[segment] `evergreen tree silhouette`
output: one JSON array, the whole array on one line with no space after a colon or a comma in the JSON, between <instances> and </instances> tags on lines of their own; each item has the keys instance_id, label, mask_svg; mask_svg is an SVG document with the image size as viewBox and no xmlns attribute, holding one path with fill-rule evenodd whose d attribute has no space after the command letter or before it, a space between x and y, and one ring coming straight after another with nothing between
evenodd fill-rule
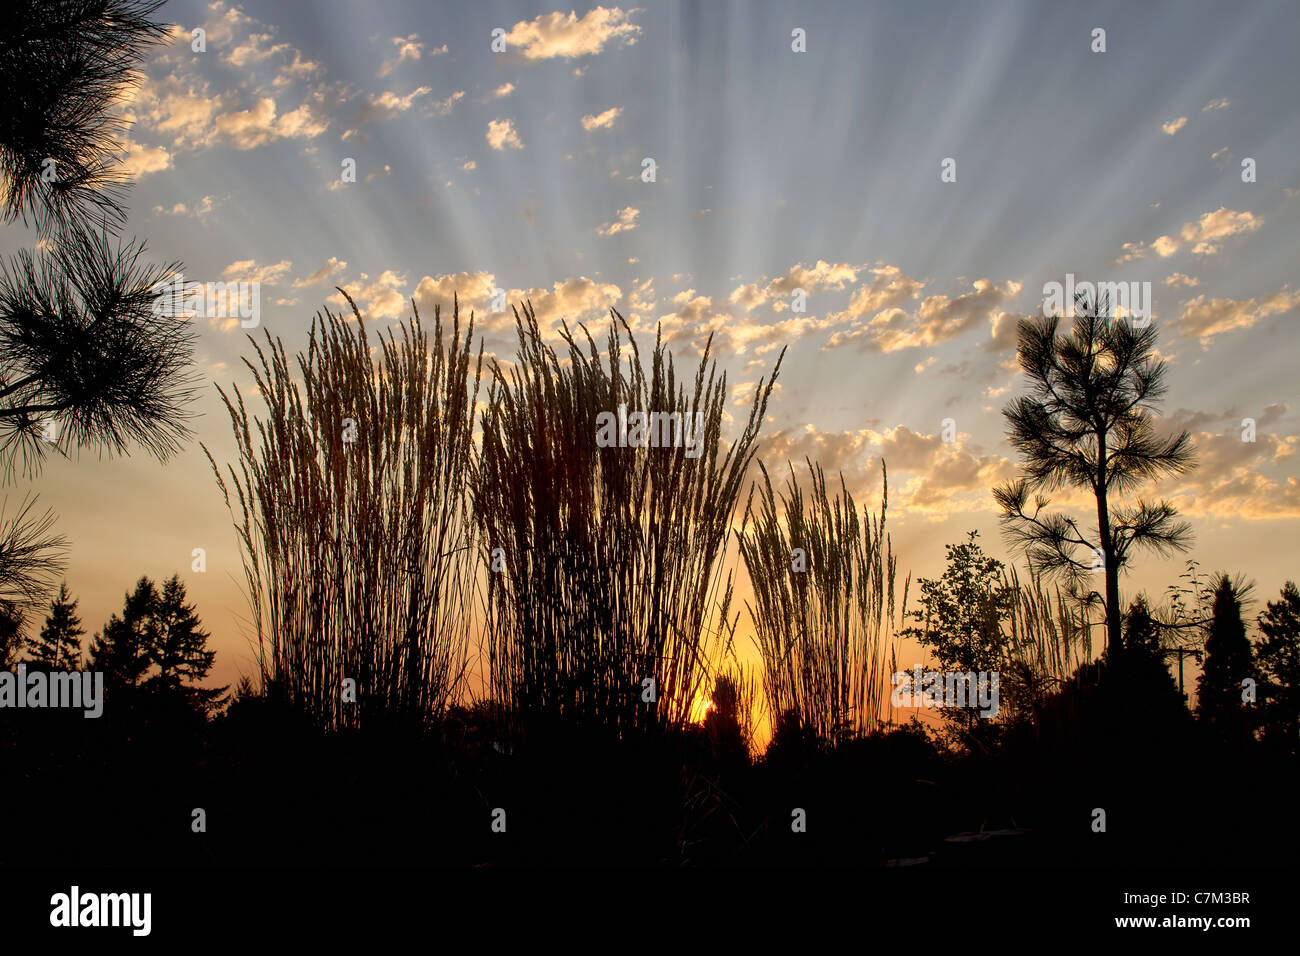
<instances>
[{"instance_id":1,"label":"evergreen tree silhouette","mask_svg":"<svg viewBox=\"0 0 1300 956\"><path fill-rule=\"evenodd\" d=\"M95 635L90 652L90 669L104 671L106 684L113 689L135 688L140 685L150 665L150 656L157 641L157 624L155 611L159 598L154 584L146 577L141 576L133 592L125 596L122 617L112 614L100 634Z\"/></svg>"},{"instance_id":2,"label":"evergreen tree silhouette","mask_svg":"<svg viewBox=\"0 0 1300 956\"><path fill-rule=\"evenodd\" d=\"M1241 743L1250 738L1253 720L1243 701L1243 679L1255 677L1252 648L1242 616L1242 601L1251 589L1250 585L1231 580L1224 574L1219 577L1214 595L1210 625L1205 647L1206 655L1205 664L1197 686L1198 693L1197 716L1225 740L1234 743Z\"/></svg>"},{"instance_id":3,"label":"evergreen tree silhouette","mask_svg":"<svg viewBox=\"0 0 1300 956\"><path fill-rule=\"evenodd\" d=\"M31 642L30 659L52 669L74 670L79 666L81 653L81 638L85 633L77 612L78 601L72 598L65 581L55 598L50 602L50 611L38 637Z\"/></svg>"},{"instance_id":4,"label":"evergreen tree silhouette","mask_svg":"<svg viewBox=\"0 0 1300 956\"><path fill-rule=\"evenodd\" d=\"M147 655L150 664L157 667L158 672L146 682L151 688L160 692L185 696L198 710L209 711L219 703L226 688L208 689L193 686L207 677L215 659L215 652L207 649L208 633L202 629L194 606L185 603L186 591L177 574L163 584L152 611L154 619L153 640Z\"/></svg>"},{"instance_id":5,"label":"evergreen tree silhouette","mask_svg":"<svg viewBox=\"0 0 1300 956\"><path fill-rule=\"evenodd\" d=\"M1070 335L1058 335L1059 319L1052 317L1019 323L1019 364L1031 379L1032 393L1016 399L1004 409L1011 443L1023 455L1024 476L993 489L1007 537L1043 572L1065 574L1073 590L1082 592L1095 570L1103 571L1107 658L1117 666L1123 649L1118 579L1134 547L1144 547L1163 554L1189 547L1190 530L1167 501L1121 506L1119 496L1155 479L1184 472L1194 463L1188 431L1168 438L1157 437L1150 414L1165 391L1164 362L1157 359L1155 326L1140 329L1111 317L1109 301L1093 302L1084 294L1075 299L1076 316ZM1071 515L1044 512L1050 502L1043 493L1065 488L1083 488L1095 498L1097 525L1086 534Z\"/></svg>"},{"instance_id":6,"label":"evergreen tree silhouette","mask_svg":"<svg viewBox=\"0 0 1300 956\"><path fill-rule=\"evenodd\" d=\"M1261 675L1261 703L1264 741L1295 753L1300 746L1300 592L1294 582L1288 581L1282 589L1280 601L1268 603L1264 612L1259 616L1258 625L1264 639L1255 646L1255 653Z\"/></svg>"}]
</instances>

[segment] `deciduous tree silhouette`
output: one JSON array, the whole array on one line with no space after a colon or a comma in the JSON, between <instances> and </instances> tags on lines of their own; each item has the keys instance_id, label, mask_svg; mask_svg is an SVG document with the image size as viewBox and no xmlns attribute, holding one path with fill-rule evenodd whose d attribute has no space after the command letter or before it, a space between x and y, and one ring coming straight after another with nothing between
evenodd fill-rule
<instances>
[{"instance_id":1,"label":"deciduous tree silhouette","mask_svg":"<svg viewBox=\"0 0 1300 956\"><path fill-rule=\"evenodd\" d=\"M73 670L79 666L81 651L81 638L85 633L77 612L77 600L72 597L65 581L55 598L50 602L50 610L39 636L32 642L31 655L32 660L53 669Z\"/></svg>"},{"instance_id":2,"label":"deciduous tree silhouette","mask_svg":"<svg viewBox=\"0 0 1300 956\"><path fill-rule=\"evenodd\" d=\"M1165 392L1164 363L1155 357L1156 333L1153 326L1141 329L1111 317L1107 299L1095 304L1085 293L1076 297L1074 327L1069 335L1058 334L1059 320L1054 317L1020 322L1018 349L1021 368L1030 378L1031 390L1004 408L1011 444L1022 454L1024 476L993 489L1008 539L1045 573L1065 573L1073 589L1082 590L1083 578L1098 569L1104 573L1107 657L1115 664L1122 655L1119 574L1136 546L1166 553L1189 547L1190 530L1167 501L1149 503L1139 498L1134 506L1121 505L1122 495L1161 477L1186 471L1194 463L1188 432L1168 438L1157 436L1150 414ZM1096 500L1097 526L1089 536L1069 514L1044 512L1051 501L1044 493L1064 488L1086 488Z\"/></svg>"},{"instance_id":3,"label":"deciduous tree silhouette","mask_svg":"<svg viewBox=\"0 0 1300 956\"><path fill-rule=\"evenodd\" d=\"M1010 616L1017 597L1015 588L1005 583L1004 567L1000 561L986 555L976 541L978 531L970 531L965 545L947 545L947 567L940 580L918 579L921 596L920 607L909 614L920 626L907 627L901 634L915 637L923 646L930 647L945 670L964 673L999 670L1004 659L1010 635L1003 631L1003 621ZM944 719L957 724L967 733L975 733L982 720L973 700L977 687L972 684L966 690L967 707L943 711Z\"/></svg>"}]
</instances>

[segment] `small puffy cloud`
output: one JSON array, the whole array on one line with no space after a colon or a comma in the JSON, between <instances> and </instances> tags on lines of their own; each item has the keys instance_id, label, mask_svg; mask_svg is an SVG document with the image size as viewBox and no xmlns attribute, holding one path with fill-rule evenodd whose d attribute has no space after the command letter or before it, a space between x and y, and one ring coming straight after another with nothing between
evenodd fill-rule
<instances>
[{"instance_id":1,"label":"small puffy cloud","mask_svg":"<svg viewBox=\"0 0 1300 956\"><path fill-rule=\"evenodd\" d=\"M422 315L432 315L436 307L440 307L450 314L454 297L458 298L460 308L468 315L471 310L477 313L476 320L481 323L483 315L488 312L493 291L496 286L495 276L491 273L481 271L472 273L464 272L443 275L436 278L425 275L419 282L413 296L416 306Z\"/></svg>"},{"instance_id":2,"label":"small puffy cloud","mask_svg":"<svg viewBox=\"0 0 1300 956\"><path fill-rule=\"evenodd\" d=\"M358 280L340 285L354 301L367 319L395 319L400 317L406 309L406 297L403 292L406 283L405 276L387 269L379 276L373 279L365 273L361 274ZM325 301L341 308L347 308L346 298L337 292Z\"/></svg>"},{"instance_id":3,"label":"small puffy cloud","mask_svg":"<svg viewBox=\"0 0 1300 956\"><path fill-rule=\"evenodd\" d=\"M289 260L283 260L278 263L258 266L254 259L236 261L223 269L222 278L228 282L256 282L261 285L275 285L288 273L293 263Z\"/></svg>"},{"instance_id":4,"label":"small puffy cloud","mask_svg":"<svg viewBox=\"0 0 1300 956\"><path fill-rule=\"evenodd\" d=\"M623 107L612 107L597 115L587 114L580 119L584 130L588 131L611 128L623 111Z\"/></svg>"},{"instance_id":5,"label":"small puffy cloud","mask_svg":"<svg viewBox=\"0 0 1300 956\"><path fill-rule=\"evenodd\" d=\"M204 25L207 36L207 41L210 45L223 48L229 45L237 33L245 33L254 22L252 18L243 13L239 8L225 4L222 0L215 0L207 6L211 17Z\"/></svg>"},{"instance_id":6,"label":"small puffy cloud","mask_svg":"<svg viewBox=\"0 0 1300 956\"><path fill-rule=\"evenodd\" d=\"M1152 251L1164 259L1188 247L1197 255L1213 255L1219 251L1221 240L1235 235L1254 231L1262 225L1263 219L1248 211L1239 212L1222 207L1201 216L1198 220L1184 224L1176 236L1164 235L1156 238L1150 245L1139 242L1122 244L1123 253L1116 261L1117 265L1145 258Z\"/></svg>"},{"instance_id":7,"label":"small puffy cloud","mask_svg":"<svg viewBox=\"0 0 1300 956\"><path fill-rule=\"evenodd\" d=\"M1300 305L1300 292L1291 292L1286 286L1271 295L1258 299L1235 300L1228 298L1207 299L1203 294L1185 303L1181 314L1174 324L1175 331L1182 337L1199 339L1203 348L1207 348L1213 337L1233 330L1250 328L1262 319L1269 316L1288 313Z\"/></svg>"},{"instance_id":8,"label":"small puffy cloud","mask_svg":"<svg viewBox=\"0 0 1300 956\"><path fill-rule=\"evenodd\" d=\"M386 91L377 96L368 97L362 104L357 122L359 125L388 119L405 112L411 108L415 100L433 92L430 86L420 86L405 96L400 96L391 91Z\"/></svg>"},{"instance_id":9,"label":"small puffy cloud","mask_svg":"<svg viewBox=\"0 0 1300 956\"><path fill-rule=\"evenodd\" d=\"M1218 98L1210 100L1200 111L1203 113L1227 108L1230 104L1230 100L1226 98Z\"/></svg>"},{"instance_id":10,"label":"small puffy cloud","mask_svg":"<svg viewBox=\"0 0 1300 956\"><path fill-rule=\"evenodd\" d=\"M1164 281L1164 285L1171 287L1181 286L1190 288L1199 285L1199 279L1180 272L1176 272L1168 276Z\"/></svg>"},{"instance_id":11,"label":"small puffy cloud","mask_svg":"<svg viewBox=\"0 0 1300 956\"><path fill-rule=\"evenodd\" d=\"M423 45L419 40L418 34L413 33L404 38L394 37L391 41L398 50L398 62L411 61L418 61L421 57Z\"/></svg>"},{"instance_id":12,"label":"small puffy cloud","mask_svg":"<svg viewBox=\"0 0 1300 956\"><path fill-rule=\"evenodd\" d=\"M1185 116L1181 116L1174 120L1162 124L1162 129L1165 134L1172 136L1179 132L1187 123L1189 119Z\"/></svg>"},{"instance_id":13,"label":"small puffy cloud","mask_svg":"<svg viewBox=\"0 0 1300 956\"><path fill-rule=\"evenodd\" d=\"M272 82L273 87L283 87L300 80L308 79L318 74L321 70L320 64L303 59L300 52L295 50L292 62L280 67Z\"/></svg>"},{"instance_id":14,"label":"small puffy cloud","mask_svg":"<svg viewBox=\"0 0 1300 956\"><path fill-rule=\"evenodd\" d=\"M164 147L149 147L136 143L128 143L120 167L125 175L132 179L139 179L148 174L169 168L172 164L171 154Z\"/></svg>"},{"instance_id":15,"label":"small puffy cloud","mask_svg":"<svg viewBox=\"0 0 1300 956\"><path fill-rule=\"evenodd\" d=\"M616 220L598 227L597 233L602 236L612 236L622 232L631 231L636 228L636 220L639 213L639 209L629 206L620 211Z\"/></svg>"},{"instance_id":16,"label":"small puffy cloud","mask_svg":"<svg viewBox=\"0 0 1300 956\"><path fill-rule=\"evenodd\" d=\"M444 116L449 115L457 102L465 96L465 91L455 91L447 97L441 100L432 101L429 110L430 115Z\"/></svg>"},{"instance_id":17,"label":"small puffy cloud","mask_svg":"<svg viewBox=\"0 0 1300 956\"><path fill-rule=\"evenodd\" d=\"M491 95L491 99L500 99L509 96L516 88L512 82L508 82L496 88Z\"/></svg>"},{"instance_id":18,"label":"small puffy cloud","mask_svg":"<svg viewBox=\"0 0 1300 956\"><path fill-rule=\"evenodd\" d=\"M204 196L197 202L189 204L180 201L169 208L159 205L153 207L153 213L158 214L192 218L204 221L214 208L215 201L213 196Z\"/></svg>"},{"instance_id":19,"label":"small puffy cloud","mask_svg":"<svg viewBox=\"0 0 1300 956\"><path fill-rule=\"evenodd\" d=\"M313 285L333 277L346 269L347 262L331 256L322 266L304 278L298 279L293 282L293 288L301 288Z\"/></svg>"},{"instance_id":20,"label":"small puffy cloud","mask_svg":"<svg viewBox=\"0 0 1300 956\"><path fill-rule=\"evenodd\" d=\"M631 11L625 12L618 8L609 9L599 6L580 17L573 11L567 14L556 12L540 15L530 21L521 21L515 24L505 37L508 50L520 50L524 58L531 61L560 57L568 59L601 53L607 44L633 45L641 29L638 25L628 22Z\"/></svg>"},{"instance_id":21,"label":"small puffy cloud","mask_svg":"<svg viewBox=\"0 0 1300 956\"><path fill-rule=\"evenodd\" d=\"M492 149L502 151L508 148L513 149L523 149L524 145L518 135L512 119L497 119L489 122L486 138Z\"/></svg>"},{"instance_id":22,"label":"small puffy cloud","mask_svg":"<svg viewBox=\"0 0 1300 956\"><path fill-rule=\"evenodd\" d=\"M462 170L467 171L474 171L477 167L476 161L470 160L466 160L462 165Z\"/></svg>"},{"instance_id":23,"label":"small puffy cloud","mask_svg":"<svg viewBox=\"0 0 1300 956\"><path fill-rule=\"evenodd\" d=\"M925 283L907 277L897 267L881 264L869 270L873 277L871 281L856 288L845 311L838 316L847 319L856 319L875 313L882 309L898 305L908 299L916 299Z\"/></svg>"},{"instance_id":24,"label":"small puffy cloud","mask_svg":"<svg viewBox=\"0 0 1300 956\"><path fill-rule=\"evenodd\" d=\"M415 62L420 60L426 45L420 41L418 34L411 34L405 37L397 37L391 38L391 42L397 50L397 60L384 61L377 74L379 78L384 78L404 62ZM439 47L428 50L430 57L448 52L445 44Z\"/></svg>"},{"instance_id":25,"label":"small puffy cloud","mask_svg":"<svg viewBox=\"0 0 1300 956\"><path fill-rule=\"evenodd\" d=\"M232 66L242 69L290 49L289 43L272 44L273 36L271 32L249 34L245 42L234 47L221 58Z\"/></svg>"}]
</instances>

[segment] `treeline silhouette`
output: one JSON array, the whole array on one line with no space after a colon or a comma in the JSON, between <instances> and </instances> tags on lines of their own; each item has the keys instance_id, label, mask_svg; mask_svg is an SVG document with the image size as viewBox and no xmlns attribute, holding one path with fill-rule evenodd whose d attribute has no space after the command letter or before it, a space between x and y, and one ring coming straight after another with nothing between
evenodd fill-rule
<instances>
[{"instance_id":1,"label":"treeline silhouette","mask_svg":"<svg viewBox=\"0 0 1300 956\"><path fill-rule=\"evenodd\" d=\"M529 304L515 314L520 348L513 361L475 359L472 327L454 301L449 324L436 308L430 335L417 314L372 346L363 315L323 314L294 362L269 335L249 363L267 417L252 413L237 389L226 395L240 460L215 473L244 549L257 664L223 708L220 690L200 688L213 657L181 583L141 581L95 639L88 664L110 674L104 718L6 712L3 763L70 814L69 793L97 793L94 840L55 842L71 858L119 862L306 862L680 864L1251 863L1296 844L1287 804L1296 780L1296 665L1300 639L1300 595L1292 584L1258 616L1259 643L1248 640L1246 582L1197 569L1160 601L1138 595L1121 617L1120 641L1094 659L1090 635L1109 618L1098 599L1030 564L1024 572L985 554L974 533L950 548L943 577L919 580L917 602L895 601L897 561L885 530L886 491L874 516L809 462L807 486L794 467L780 494L767 478L758 440L775 372L756 387L749 418L728 442L721 422L726 383L706 350L684 386L659 342L645 371L631 331L614 311L603 352L584 328L552 350ZM943 671L999 671L1003 696L996 719L968 707L945 708L939 728L893 711L890 683L901 637L916 639ZM596 416L619 407L702 420L702 454L692 459L683 447L600 447ZM66 665L80 625L61 590L31 659ZM751 584L757 671L740 654L728 553L738 556ZM1203 655L1194 711L1170 674L1171 652ZM33 851L48 834L21 834L8 852ZM207 832L194 832L194 810L203 809Z\"/></svg>"},{"instance_id":2,"label":"treeline silhouette","mask_svg":"<svg viewBox=\"0 0 1300 956\"><path fill-rule=\"evenodd\" d=\"M1153 413L1165 387L1153 330L1113 319L1107 304L1079 298L1067 333L1055 317L1021 324L1018 354L1030 388L1004 411L1024 474L994 492L1017 566L986 555L974 536L949 547L944 574L896 600L897 559L885 527L887 488L875 515L809 460L807 485L789 462L762 462L760 436L781 359L754 390L747 421L729 429L727 381L705 348L692 377L680 379L662 340L645 367L628 324L615 311L602 348L586 329L543 330L529 303L516 312L517 356L488 361L453 298L451 325L414 318L370 339L362 313L318 315L305 350L293 358L268 334L246 361L265 414L251 413L238 389L222 393L236 437L236 462L210 460L242 548L256 667L233 692L205 685L215 657L182 582L141 579L89 644L66 585L53 597L39 633L31 626L61 574L67 543L30 498L0 524L0 665L104 673L104 716L88 720L80 710L0 708L0 812L16 823L0 843L0 865L169 863L656 864L1271 863L1298 849L1293 812L1300 717L1300 594L1292 582L1247 627L1248 583L1221 571L1202 579L1196 562L1163 600L1120 595L1121 574L1142 548L1169 555L1190 548L1190 529L1168 503L1139 497L1151 481L1195 467L1188 433L1159 435ZM123 453L136 445L165 460L188 439L194 325L155 312L154 287L180 270L145 263L143 243L111 243L125 216L114 104L146 52L167 35L154 0L20 3L0 24L0 202L6 222L34 223L48 251L20 253L0 269L0 478L36 474L50 450ZM954 706L937 727L893 713L891 681L902 637L917 641L944 671L999 671L1004 699L996 719ZM734 572L742 563L754 596L744 610L756 634L756 668L738 651ZM1097 525L1050 508L1049 494L1071 486L1093 496ZM601 417L615 414L642 442L597 443ZM1195 711L1169 671L1200 659ZM767 470L787 466L791 477L777 492Z\"/></svg>"}]
</instances>

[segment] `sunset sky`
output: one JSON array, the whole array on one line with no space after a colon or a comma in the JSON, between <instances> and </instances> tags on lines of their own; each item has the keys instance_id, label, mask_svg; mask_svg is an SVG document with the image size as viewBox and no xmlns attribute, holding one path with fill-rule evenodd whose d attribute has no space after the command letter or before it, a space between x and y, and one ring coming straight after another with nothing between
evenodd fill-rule
<instances>
[{"instance_id":1,"label":"sunset sky","mask_svg":"<svg viewBox=\"0 0 1300 956\"><path fill-rule=\"evenodd\" d=\"M987 551L1007 560L988 489L1017 471L1000 410L1023 384L1014 363L1016 319L1038 313L1047 281L1150 281L1161 354L1170 362L1163 428L1193 431L1200 466L1161 489L1192 523L1201 567L1243 573L1257 582L1255 613L1300 571L1300 405L1295 376L1300 260L1299 10L1294 3L1112 3L1085 10L1033 3L647 3L634 8L562 8L541 3L232 3L169 2L159 15L179 25L122 107L131 122L124 160L135 178L126 233L145 238L155 258L182 260L187 280L259 280L263 329L301 349L314 313L348 289L377 326L452 300L473 308L489 352L512 355L513 317L488 311L495 286L514 304L530 297L544 323L600 322L613 306L650 342L656 326L690 367L710 331L742 421L755 384L789 346L759 455L772 467L808 456L845 475L860 504L878 508L880 457L890 468L890 523L902 573L937 577L947 544L978 528ZM234 457L229 423L212 384L248 386L251 349L237 320L200 319L197 439L165 466L150 458L49 460L41 476L6 488L9 509L34 490L72 543L67 574L88 631L98 630L139 575L183 577L219 652L213 677L225 684L252 667L240 621L247 615L236 538L198 441L222 461ZM1122 588L1160 595L1183 563L1140 557ZM34 245L36 236L14 225L0 239L4 254ZM193 548L206 549L207 573L190 571ZM207 52L191 51L192 28L205 28ZM793 289L806 290L807 311L791 311ZM1256 420L1256 442L1240 440L1245 417ZM806 30L806 52L791 51L793 29ZM956 182L940 181L944 159L955 159ZM642 182L642 159L655 160L656 182ZM505 31L506 53L491 51L493 29ZM943 419L954 419L957 441L941 441ZM344 160L355 160L356 182L340 181ZM1091 51L1096 27L1105 29L1106 52ZM1244 159L1254 159L1256 182L1242 182Z\"/></svg>"}]
</instances>

